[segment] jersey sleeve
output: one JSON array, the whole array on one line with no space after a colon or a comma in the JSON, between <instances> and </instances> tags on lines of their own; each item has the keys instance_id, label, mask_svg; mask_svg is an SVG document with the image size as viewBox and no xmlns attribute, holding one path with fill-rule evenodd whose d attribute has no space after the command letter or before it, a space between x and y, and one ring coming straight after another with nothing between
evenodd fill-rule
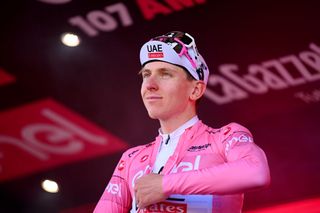
<instances>
[{"instance_id":1,"label":"jersey sleeve","mask_svg":"<svg viewBox=\"0 0 320 213\"><path fill-rule=\"evenodd\" d=\"M221 143L221 154L226 158L225 163L215 166L198 170L165 175L163 178L163 187L165 195L178 194L221 194L242 193L251 189L263 187L268 185L270 181L270 175L267 160L264 151L254 143L251 133L244 127L236 123L232 123L222 129L218 143Z\"/></svg>"},{"instance_id":2,"label":"jersey sleeve","mask_svg":"<svg viewBox=\"0 0 320 213\"><path fill-rule=\"evenodd\" d=\"M94 210L94 213L128 213L131 207L132 200L129 187L127 181L128 158L126 159L127 154L125 152L121 158L108 184L103 193Z\"/></svg>"}]
</instances>

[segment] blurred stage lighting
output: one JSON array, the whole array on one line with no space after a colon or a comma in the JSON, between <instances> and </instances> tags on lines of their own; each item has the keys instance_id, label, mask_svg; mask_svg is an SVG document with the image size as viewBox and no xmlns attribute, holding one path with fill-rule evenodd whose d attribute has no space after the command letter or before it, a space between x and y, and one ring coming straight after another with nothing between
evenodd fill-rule
<instances>
[{"instance_id":1,"label":"blurred stage lighting","mask_svg":"<svg viewBox=\"0 0 320 213\"><path fill-rule=\"evenodd\" d=\"M65 33L61 36L61 40L64 45L71 47L75 47L79 45L80 43L80 39L77 35L70 33Z\"/></svg>"},{"instance_id":2,"label":"blurred stage lighting","mask_svg":"<svg viewBox=\"0 0 320 213\"><path fill-rule=\"evenodd\" d=\"M57 183L55 181L49 180L44 180L41 184L41 185L43 189L44 190L50 193L57 193L59 191L59 187Z\"/></svg>"}]
</instances>

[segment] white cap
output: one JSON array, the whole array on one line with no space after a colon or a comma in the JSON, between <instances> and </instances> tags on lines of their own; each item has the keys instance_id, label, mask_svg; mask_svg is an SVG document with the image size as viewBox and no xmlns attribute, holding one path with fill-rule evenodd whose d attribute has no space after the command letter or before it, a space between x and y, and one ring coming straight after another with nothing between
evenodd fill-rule
<instances>
[{"instance_id":1,"label":"white cap","mask_svg":"<svg viewBox=\"0 0 320 213\"><path fill-rule=\"evenodd\" d=\"M142 66L150 62L155 61L161 61L173 64L184 68L197 80L203 80L206 85L208 80L209 74L209 70L202 56L198 52L193 38L189 34L177 31L173 31L175 32L170 32L163 36L157 37L145 43L142 47L140 51L140 61ZM179 55L174 48L178 45L185 44L177 37L173 37L174 33L180 33L180 35L186 35L193 40L191 44L184 45L188 53ZM156 39L159 38L171 38L170 41L163 39Z\"/></svg>"}]
</instances>

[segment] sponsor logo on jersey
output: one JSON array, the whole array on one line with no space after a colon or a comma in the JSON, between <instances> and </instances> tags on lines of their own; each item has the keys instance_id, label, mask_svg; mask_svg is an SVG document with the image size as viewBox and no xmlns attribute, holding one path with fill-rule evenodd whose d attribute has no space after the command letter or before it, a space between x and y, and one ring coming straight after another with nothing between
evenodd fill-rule
<instances>
[{"instance_id":1,"label":"sponsor logo on jersey","mask_svg":"<svg viewBox=\"0 0 320 213\"><path fill-rule=\"evenodd\" d=\"M229 138L228 136L225 152L226 156L227 154L230 150L233 143L240 142L240 143L253 142L253 139L248 133L244 132L236 132L236 133L232 135Z\"/></svg>"},{"instance_id":2,"label":"sponsor logo on jersey","mask_svg":"<svg viewBox=\"0 0 320 213\"><path fill-rule=\"evenodd\" d=\"M196 152L205 150L212 145L208 143L208 144L201 145L197 146L192 146L186 151L192 152Z\"/></svg>"},{"instance_id":3,"label":"sponsor logo on jersey","mask_svg":"<svg viewBox=\"0 0 320 213\"><path fill-rule=\"evenodd\" d=\"M217 129L219 130L206 130L206 132L208 132L210 134L216 134L221 132L221 129Z\"/></svg>"},{"instance_id":4,"label":"sponsor logo on jersey","mask_svg":"<svg viewBox=\"0 0 320 213\"><path fill-rule=\"evenodd\" d=\"M133 176L131 184L132 186L133 189L136 181L136 180L143 176L145 174L146 174L150 173L151 169L151 168L148 164L144 170L141 170L139 171Z\"/></svg>"},{"instance_id":5,"label":"sponsor logo on jersey","mask_svg":"<svg viewBox=\"0 0 320 213\"><path fill-rule=\"evenodd\" d=\"M161 202L159 203L153 204L145 208L140 210L139 213L157 213L161 212L172 213L186 213L187 211L187 204L181 203L162 202Z\"/></svg>"},{"instance_id":6,"label":"sponsor logo on jersey","mask_svg":"<svg viewBox=\"0 0 320 213\"><path fill-rule=\"evenodd\" d=\"M233 144L231 143L238 142L253 142L253 138L248 134L244 132L242 133L238 134L240 133L238 133L230 139L227 141L230 146Z\"/></svg>"},{"instance_id":7,"label":"sponsor logo on jersey","mask_svg":"<svg viewBox=\"0 0 320 213\"><path fill-rule=\"evenodd\" d=\"M125 161L123 160L121 160L118 167L118 171L119 169L120 171L124 169L125 165Z\"/></svg>"},{"instance_id":8,"label":"sponsor logo on jersey","mask_svg":"<svg viewBox=\"0 0 320 213\"><path fill-rule=\"evenodd\" d=\"M199 155L197 155L194 161L195 162L181 162L177 165L175 165L171 172L171 173L184 172L193 170L197 170L199 169L200 159L201 161L201 156Z\"/></svg>"},{"instance_id":9,"label":"sponsor logo on jersey","mask_svg":"<svg viewBox=\"0 0 320 213\"><path fill-rule=\"evenodd\" d=\"M228 128L227 126L223 133L225 135L226 135L230 132L231 128L231 127L228 126Z\"/></svg>"},{"instance_id":10,"label":"sponsor logo on jersey","mask_svg":"<svg viewBox=\"0 0 320 213\"><path fill-rule=\"evenodd\" d=\"M107 193L121 197L121 184L111 183L111 182L107 185L106 189Z\"/></svg>"},{"instance_id":11,"label":"sponsor logo on jersey","mask_svg":"<svg viewBox=\"0 0 320 213\"><path fill-rule=\"evenodd\" d=\"M140 160L140 162L142 162L146 161L149 157L149 155L144 155Z\"/></svg>"},{"instance_id":12,"label":"sponsor logo on jersey","mask_svg":"<svg viewBox=\"0 0 320 213\"><path fill-rule=\"evenodd\" d=\"M139 151L139 149L135 150L128 154L128 157L131 158L135 153Z\"/></svg>"}]
</instances>

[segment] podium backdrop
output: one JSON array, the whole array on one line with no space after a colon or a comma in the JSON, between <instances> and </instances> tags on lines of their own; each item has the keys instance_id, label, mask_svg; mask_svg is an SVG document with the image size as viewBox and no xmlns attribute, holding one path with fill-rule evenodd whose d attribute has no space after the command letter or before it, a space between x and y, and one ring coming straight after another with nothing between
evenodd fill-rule
<instances>
[{"instance_id":1,"label":"podium backdrop","mask_svg":"<svg viewBox=\"0 0 320 213\"><path fill-rule=\"evenodd\" d=\"M84 212L91 211L104 189L123 151L130 147L151 142L156 135L159 125L157 121L149 119L140 97L139 52L141 45L152 37L174 30L185 31L194 36L200 52L206 60L210 70L208 88L199 108L199 118L211 126L217 128L234 121L248 127L253 134L255 142L266 151L271 171L272 185L266 190L246 193L244 210L248 210L311 198L320 197L320 123L320 11L320 4L315 1L237 1L181 0L133 0L127 1L97 0L27 0L20 2L3 2L1 8L0 63L0 212ZM49 194L40 188L40 182L48 178L60 183L60 193ZM82 42L76 48L62 45L61 35L67 32L77 34Z\"/></svg>"}]
</instances>

